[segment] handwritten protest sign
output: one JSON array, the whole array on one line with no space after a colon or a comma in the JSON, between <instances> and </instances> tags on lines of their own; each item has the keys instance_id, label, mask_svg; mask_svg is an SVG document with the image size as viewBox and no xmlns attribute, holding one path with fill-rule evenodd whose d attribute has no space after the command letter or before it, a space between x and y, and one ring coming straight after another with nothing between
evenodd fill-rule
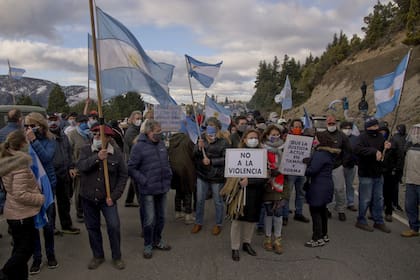
<instances>
[{"instance_id":1,"label":"handwritten protest sign","mask_svg":"<svg viewBox=\"0 0 420 280\"><path fill-rule=\"evenodd\" d=\"M292 135L288 134L286 140L284 147L284 151L280 165L280 173L287 175L291 175L304 176L306 168L306 164L302 163L302 159L310 157L313 138L305 136Z\"/></svg>"},{"instance_id":2,"label":"handwritten protest sign","mask_svg":"<svg viewBox=\"0 0 420 280\"><path fill-rule=\"evenodd\" d=\"M181 126L182 112L182 108L180 106L176 105L169 105L165 106L159 105L155 105L154 108L154 119L160 123L161 125L162 131L167 131L172 132L179 131L179 130Z\"/></svg>"},{"instance_id":3,"label":"handwritten protest sign","mask_svg":"<svg viewBox=\"0 0 420 280\"><path fill-rule=\"evenodd\" d=\"M244 178L242 177L253 178L267 178L267 150L263 149L226 149L225 166L225 177L237 177Z\"/></svg>"}]
</instances>

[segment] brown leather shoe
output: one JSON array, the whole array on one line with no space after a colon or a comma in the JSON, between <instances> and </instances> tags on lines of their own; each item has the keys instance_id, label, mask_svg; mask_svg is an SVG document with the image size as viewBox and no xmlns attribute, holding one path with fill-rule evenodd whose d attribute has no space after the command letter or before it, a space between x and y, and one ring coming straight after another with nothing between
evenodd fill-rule
<instances>
[{"instance_id":1,"label":"brown leather shoe","mask_svg":"<svg viewBox=\"0 0 420 280\"><path fill-rule=\"evenodd\" d=\"M401 234L402 237L415 237L419 236L419 232L415 231L411 229L409 230L403 231Z\"/></svg>"},{"instance_id":2,"label":"brown leather shoe","mask_svg":"<svg viewBox=\"0 0 420 280\"><path fill-rule=\"evenodd\" d=\"M212 234L216 236L220 234L221 230L221 227L217 225L215 225L212 230Z\"/></svg>"},{"instance_id":3,"label":"brown leather shoe","mask_svg":"<svg viewBox=\"0 0 420 280\"><path fill-rule=\"evenodd\" d=\"M194 234L199 232L202 228L202 226L197 224L195 224L192 229L191 232L192 233Z\"/></svg>"}]
</instances>

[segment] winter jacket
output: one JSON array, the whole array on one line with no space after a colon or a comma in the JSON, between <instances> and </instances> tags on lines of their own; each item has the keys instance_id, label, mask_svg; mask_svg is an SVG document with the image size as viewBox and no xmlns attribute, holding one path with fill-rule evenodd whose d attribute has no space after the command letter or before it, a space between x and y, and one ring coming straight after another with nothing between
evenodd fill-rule
<instances>
[{"instance_id":1,"label":"winter jacket","mask_svg":"<svg viewBox=\"0 0 420 280\"><path fill-rule=\"evenodd\" d=\"M169 141L169 145L168 152L170 165L172 170L173 174L171 185L173 189L179 190L185 193L191 193L195 192L196 188L196 175L193 154L194 147L194 143L190 140L189 136L183 133L176 133L170 137Z\"/></svg>"},{"instance_id":2,"label":"winter jacket","mask_svg":"<svg viewBox=\"0 0 420 280\"><path fill-rule=\"evenodd\" d=\"M282 150L281 145L284 143L283 142L277 147L272 147L269 143L265 143L263 147L267 149L268 157L268 161L269 161L268 165L270 172L270 179L265 186L265 189L263 197L263 201L278 201L284 199L289 200L290 196L289 188L286 184L286 180L284 175L283 192L278 192L271 187L271 181L277 179L275 178L282 175L279 171L282 154ZM270 158L275 159L271 162Z\"/></svg>"},{"instance_id":3,"label":"winter jacket","mask_svg":"<svg viewBox=\"0 0 420 280\"><path fill-rule=\"evenodd\" d=\"M402 176L402 171L404 167L404 163L405 159L407 142L406 139L406 135L402 135L398 133L391 138L391 144L392 148L396 150L397 156L396 168L397 170L397 176Z\"/></svg>"},{"instance_id":4,"label":"winter jacket","mask_svg":"<svg viewBox=\"0 0 420 280\"><path fill-rule=\"evenodd\" d=\"M140 134L138 141L132 148L129 159L128 164L129 175L133 180L140 194L147 195L151 195L162 194L168 192L171 184L172 174L171 168L169 162L167 150L163 141L153 142L144 134Z\"/></svg>"},{"instance_id":5,"label":"winter jacket","mask_svg":"<svg viewBox=\"0 0 420 280\"><path fill-rule=\"evenodd\" d=\"M407 184L411 184L420 185L420 144L415 144L417 145L409 145L409 147L407 150L406 154L404 171L405 175L405 183Z\"/></svg>"},{"instance_id":6,"label":"winter jacket","mask_svg":"<svg viewBox=\"0 0 420 280\"><path fill-rule=\"evenodd\" d=\"M72 156L72 149L69 141L67 136L63 132L59 131L59 133L56 137L56 148L54 156L53 165L54 163L55 172L57 177L63 179L68 178L69 174L69 169L73 167Z\"/></svg>"},{"instance_id":7,"label":"winter jacket","mask_svg":"<svg viewBox=\"0 0 420 280\"><path fill-rule=\"evenodd\" d=\"M14 122L8 122L6 126L1 129L0 130L0 143L3 143L6 139L9 133L11 133L11 132L22 128L18 123Z\"/></svg>"},{"instance_id":8,"label":"winter jacket","mask_svg":"<svg viewBox=\"0 0 420 280\"><path fill-rule=\"evenodd\" d=\"M38 136L38 134L36 139L30 143L31 146L36 153L40 160L46 172L52 188L53 190L57 184L57 180L56 176L53 162L56 148L56 143L55 139L49 139L43 136Z\"/></svg>"},{"instance_id":9,"label":"winter jacket","mask_svg":"<svg viewBox=\"0 0 420 280\"><path fill-rule=\"evenodd\" d=\"M255 223L259 221L259 219L265 186L268 180L264 178L248 178L248 184L246 187L246 200L244 208L244 215L239 217L238 220L243 221L251 222Z\"/></svg>"},{"instance_id":10,"label":"winter jacket","mask_svg":"<svg viewBox=\"0 0 420 280\"><path fill-rule=\"evenodd\" d=\"M73 154L72 155L73 165L77 165L76 164L80 157L80 151L82 147L86 145L90 145L90 139L86 138L80 134L77 128L76 128L67 134L69 142L71 146Z\"/></svg>"},{"instance_id":11,"label":"winter jacket","mask_svg":"<svg viewBox=\"0 0 420 280\"><path fill-rule=\"evenodd\" d=\"M358 136L352 135L348 136L348 137L351 148L351 151L344 151L343 160L343 167L348 168L352 168L356 165L358 165L358 159L354 152L355 144L356 146Z\"/></svg>"},{"instance_id":12,"label":"winter jacket","mask_svg":"<svg viewBox=\"0 0 420 280\"><path fill-rule=\"evenodd\" d=\"M358 175L361 177L366 177L377 178L382 176L382 162L376 160L376 155L377 151L383 152L384 148L384 144L385 140L382 134L378 132L365 131L359 135L354 151L359 160L358 171Z\"/></svg>"},{"instance_id":13,"label":"winter jacket","mask_svg":"<svg viewBox=\"0 0 420 280\"><path fill-rule=\"evenodd\" d=\"M337 149L326 147L318 147L313 154L309 163L306 170L305 175L310 177L310 181L309 188L306 192L306 199L309 205L315 207L325 205L331 202L333 197L334 189L334 185L332 177L332 172L334 164L334 160L336 156L340 151Z\"/></svg>"},{"instance_id":14,"label":"winter jacket","mask_svg":"<svg viewBox=\"0 0 420 280\"><path fill-rule=\"evenodd\" d=\"M4 208L4 215L6 219L13 220L20 220L35 216L39 211L44 201L44 197L41 193L40 188L30 168L32 162L31 158L28 154L18 151L11 156L0 158L0 175L2 178L6 193L6 202Z\"/></svg>"},{"instance_id":15,"label":"winter jacket","mask_svg":"<svg viewBox=\"0 0 420 280\"><path fill-rule=\"evenodd\" d=\"M129 152L131 151L132 147L134 144L133 142L135 138L139 135L140 131L140 126L136 126L130 123L124 135L124 140L128 146L129 150Z\"/></svg>"},{"instance_id":16,"label":"winter jacket","mask_svg":"<svg viewBox=\"0 0 420 280\"><path fill-rule=\"evenodd\" d=\"M104 202L106 199L106 192L104 176L103 161L98 158L98 150L94 149L91 145L85 145L80 152L80 158L76 166L80 174L80 195L86 199L97 202ZM125 185L128 177L126 164L123 158L122 152L118 148L114 148L110 143L108 146L108 155L107 159L109 183L110 185L110 197L115 202L120 198L124 191Z\"/></svg>"},{"instance_id":17,"label":"winter jacket","mask_svg":"<svg viewBox=\"0 0 420 280\"><path fill-rule=\"evenodd\" d=\"M204 135L201 137L204 141L205 146L204 148L206 155L210 160L210 165L205 166L202 162L204 158L203 153L198 147L198 143L194 148L194 154L195 164L197 172L197 176L203 180L207 182L214 183L224 183L225 181L224 175L225 161L225 156L226 148L229 148L229 145L225 139L221 138L217 138L213 143L209 143Z\"/></svg>"},{"instance_id":18,"label":"winter jacket","mask_svg":"<svg viewBox=\"0 0 420 280\"><path fill-rule=\"evenodd\" d=\"M345 155L348 155L352 153L352 148L351 146L348 138L341 130L337 129L336 131L332 132L326 131L322 132L322 134L326 134L329 138L333 140L334 144L332 148L340 149L341 151L340 153L335 155L334 162L334 169L344 164L344 161L349 159L349 157L345 157Z\"/></svg>"}]
</instances>

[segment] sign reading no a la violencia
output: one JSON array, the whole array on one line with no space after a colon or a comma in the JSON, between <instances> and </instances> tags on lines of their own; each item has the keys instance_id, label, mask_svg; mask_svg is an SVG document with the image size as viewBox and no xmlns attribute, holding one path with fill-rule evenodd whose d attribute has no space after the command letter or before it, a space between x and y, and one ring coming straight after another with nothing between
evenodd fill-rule
<instances>
[{"instance_id":1,"label":"sign reading no a la violencia","mask_svg":"<svg viewBox=\"0 0 420 280\"><path fill-rule=\"evenodd\" d=\"M225 177L256 178L267 178L267 149L237 149L226 149L225 166Z\"/></svg>"}]
</instances>

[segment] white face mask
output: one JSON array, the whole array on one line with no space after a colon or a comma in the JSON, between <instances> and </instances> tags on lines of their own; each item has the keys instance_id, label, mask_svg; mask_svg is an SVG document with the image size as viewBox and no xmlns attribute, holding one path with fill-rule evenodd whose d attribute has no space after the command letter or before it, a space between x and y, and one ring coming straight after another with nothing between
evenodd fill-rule
<instances>
[{"instance_id":1,"label":"white face mask","mask_svg":"<svg viewBox=\"0 0 420 280\"><path fill-rule=\"evenodd\" d=\"M137 119L139 120L135 120L134 125L138 127L141 125L142 121L141 119Z\"/></svg>"},{"instance_id":2,"label":"white face mask","mask_svg":"<svg viewBox=\"0 0 420 280\"><path fill-rule=\"evenodd\" d=\"M98 139L93 139L93 144L92 142L93 147L99 150L101 149L102 143L100 139L96 140Z\"/></svg>"},{"instance_id":3,"label":"white face mask","mask_svg":"<svg viewBox=\"0 0 420 280\"><path fill-rule=\"evenodd\" d=\"M253 148L257 147L259 143L259 140L254 138L249 138L251 139L247 139L246 143L248 147Z\"/></svg>"},{"instance_id":4,"label":"white face mask","mask_svg":"<svg viewBox=\"0 0 420 280\"><path fill-rule=\"evenodd\" d=\"M330 132L334 132L338 129L337 128L334 124L334 126L327 126L327 130Z\"/></svg>"},{"instance_id":5,"label":"white face mask","mask_svg":"<svg viewBox=\"0 0 420 280\"><path fill-rule=\"evenodd\" d=\"M342 129L342 131L346 136L350 136L352 133L352 129Z\"/></svg>"}]
</instances>

